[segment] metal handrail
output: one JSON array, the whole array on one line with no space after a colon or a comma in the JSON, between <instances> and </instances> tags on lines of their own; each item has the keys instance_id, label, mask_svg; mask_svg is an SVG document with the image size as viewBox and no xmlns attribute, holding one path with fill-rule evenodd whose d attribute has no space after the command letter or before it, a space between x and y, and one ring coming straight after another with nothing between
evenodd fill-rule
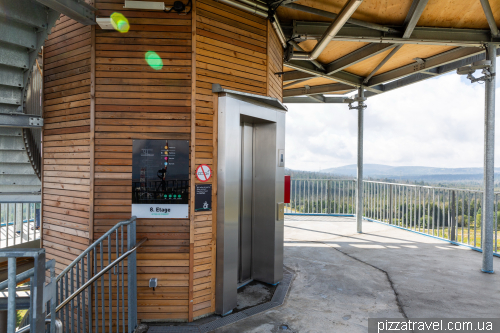
<instances>
[{"instance_id":1,"label":"metal handrail","mask_svg":"<svg viewBox=\"0 0 500 333\"><path fill-rule=\"evenodd\" d=\"M77 296L90 285L96 281L99 278L106 273L117 264L127 257L139 248L142 244L148 240L147 238L144 238L133 248L124 253L110 264L103 269L83 285L76 291L60 304L56 308L56 312L59 311L73 299ZM48 318L50 314L46 316Z\"/></svg>"},{"instance_id":2,"label":"metal handrail","mask_svg":"<svg viewBox=\"0 0 500 333\"><path fill-rule=\"evenodd\" d=\"M30 325L28 325L18 329L15 333L26 333L31 331L31 329ZM45 324L52 324L52 320L50 319L45 319ZM62 330L58 331L57 328L57 324L62 325L60 321L58 319L59 323L56 323L56 333L60 332L62 333Z\"/></svg>"},{"instance_id":3,"label":"metal handrail","mask_svg":"<svg viewBox=\"0 0 500 333\"><path fill-rule=\"evenodd\" d=\"M402 183L394 183L381 181L371 180L363 180L363 183L373 183L393 185L402 185L410 187L416 187L434 189L432 188L444 190L463 191L482 193L484 191L480 190L465 189L457 188L439 187L427 185L410 184ZM294 181L352 181L356 182L358 180L354 178L316 178L312 179L300 178L293 178ZM500 194L500 192L495 192L495 194Z\"/></svg>"},{"instance_id":4,"label":"metal handrail","mask_svg":"<svg viewBox=\"0 0 500 333\"><path fill-rule=\"evenodd\" d=\"M17 275L16 276L16 284L17 284L35 275L35 270L36 269L32 268L28 270ZM55 269L55 263L56 263L55 259L51 259L53 260L46 261L45 268L46 269ZM7 280L0 282L0 291L2 291L8 288L8 280ZM20 288L16 288L17 291Z\"/></svg>"},{"instance_id":5,"label":"metal handrail","mask_svg":"<svg viewBox=\"0 0 500 333\"><path fill-rule=\"evenodd\" d=\"M94 249L113 232L117 230L119 227L127 225L135 221L137 216L133 216L129 219L118 223L109 230L104 234L89 247L83 252L67 267L56 277L56 282L57 282L68 272L83 258Z\"/></svg>"},{"instance_id":6,"label":"metal handrail","mask_svg":"<svg viewBox=\"0 0 500 333\"><path fill-rule=\"evenodd\" d=\"M395 185L411 187L433 189L447 190L458 191L464 191L481 193L484 191L480 190L465 189L455 188L441 187L426 185L409 184L399 183L394 183L378 181L367 180L363 180L364 183L375 183L382 184ZM494 193L500 194L500 192L496 192Z\"/></svg>"}]
</instances>

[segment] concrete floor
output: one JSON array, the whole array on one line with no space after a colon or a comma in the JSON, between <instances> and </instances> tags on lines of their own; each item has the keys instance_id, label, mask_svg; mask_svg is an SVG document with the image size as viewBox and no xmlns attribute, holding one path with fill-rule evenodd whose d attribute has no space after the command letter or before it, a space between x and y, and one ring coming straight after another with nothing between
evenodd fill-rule
<instances>
[{"instance_id":1,"label":"concrete floor","mask_svg":"<svg viewBox=\"0 0 500 333\"><path fill-rule=\"evenodd\" d=\"M220 329L215 332L246 332L251 333L304 332L367 332L367 318L496 318L500 317L500 273L486 274L481 272L481 253L418 234L377 223L364 221L362 234L356 234L355 218L346 217L325 217L287 216L285 223L285 266L296 274L284 305ZM500 258L494 257L495 268L500 272Z\"/></svg>"}]
</instances>

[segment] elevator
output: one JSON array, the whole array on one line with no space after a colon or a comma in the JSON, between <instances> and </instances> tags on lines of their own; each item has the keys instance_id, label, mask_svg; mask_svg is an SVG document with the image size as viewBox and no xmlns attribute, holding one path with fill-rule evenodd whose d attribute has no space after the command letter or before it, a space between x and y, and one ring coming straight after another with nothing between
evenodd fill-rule
<instances>
[{"instance_id":1,"label":"elevator","mask_svg":"<svg viewBox=\"0 0 500 333\"><path fill-rule=\"evenodd\" d=\"M237 305L236 299L238 287L252 280L273 284L279 283L283 276L283 243L284 221L283 211L284 189L284 141L286 108L277 100L273 98L230 91L220 93L218 99L218 143L217 216L216 313L223 315L230 313Z\"/></svg>"}]
</instances>

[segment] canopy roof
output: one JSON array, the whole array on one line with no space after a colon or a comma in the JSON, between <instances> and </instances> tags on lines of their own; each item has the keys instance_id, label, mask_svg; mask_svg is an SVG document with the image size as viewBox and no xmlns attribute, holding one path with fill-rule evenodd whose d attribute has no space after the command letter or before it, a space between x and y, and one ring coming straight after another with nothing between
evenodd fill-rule
<instances>
[{"instance_id":1,"label":"canopy roof","mask_svg":"<svg viewBox=\"0 0 500 333\"><path fill-rule=\"evenodd\" d=\"M319 56L315 66L314 61L285 59L284 66L284 103L344 102L342 98L328 98L323 95L341 95L357 89L360 85L364 86L368 97L455 70L460 67L485 58L485 44L490 43L500 44L500 36L497 28L500 24L500 1L476 0L364 0L340 29ZM276 11L286 38L296 42L304 52L311 52L329 26L345 5L354 0L284 0ZM299 52L297 45L294 52Z\"/></svg>"}]
</instances>

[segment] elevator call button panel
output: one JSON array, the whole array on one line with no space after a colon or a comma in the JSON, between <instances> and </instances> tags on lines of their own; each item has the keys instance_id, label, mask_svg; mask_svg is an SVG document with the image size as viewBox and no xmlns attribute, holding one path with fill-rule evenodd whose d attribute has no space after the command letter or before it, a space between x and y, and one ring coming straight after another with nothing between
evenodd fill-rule
<instances>
[{"instance_id":1,"label":"elevator call button panel","mask_svg":"<svg viewBox=\"0 0 500 333\"><path fill-rule=\"evenodd\" d=\"M188 218L189 214L188 204L189 200L189 141L183 140L133 140L132 173L132 214L140 218Z\"/></svg>"}]
</instances>

